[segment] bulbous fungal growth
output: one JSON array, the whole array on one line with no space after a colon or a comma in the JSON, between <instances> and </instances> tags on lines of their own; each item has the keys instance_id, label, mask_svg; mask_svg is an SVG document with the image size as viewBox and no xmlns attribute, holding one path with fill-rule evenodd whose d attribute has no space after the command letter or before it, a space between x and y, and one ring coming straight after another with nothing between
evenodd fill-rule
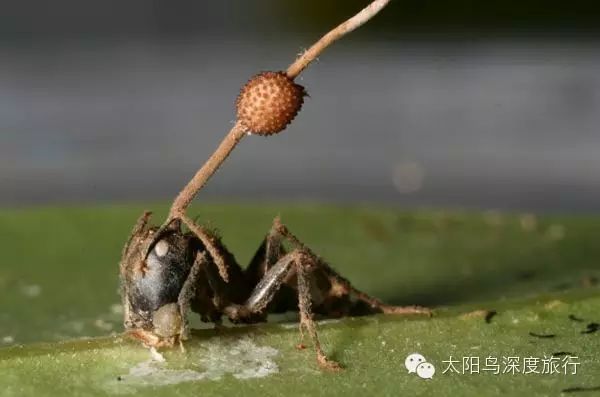
<instances>
[{"instance_id":1,"label":"bulbous fungal growth","mask_svg":"<svg viewBox=\"0 0 600 397\"><path fill-rule=\"evenodd\" d=\"M300 110L303 103L306 92L303 86L297 84L283 72L262 72L251 78L241 90L236 102L238 120L247 131L251 133L266 136L281 132L292 121Z\"/></svg>"}]
</instances>

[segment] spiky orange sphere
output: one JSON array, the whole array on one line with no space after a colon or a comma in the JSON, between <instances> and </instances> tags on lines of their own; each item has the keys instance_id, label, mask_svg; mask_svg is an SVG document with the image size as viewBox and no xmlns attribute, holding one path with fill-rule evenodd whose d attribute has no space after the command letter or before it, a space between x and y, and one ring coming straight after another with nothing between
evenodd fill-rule
<instances>
[{"instance_id":1,"label":"spiky orange sphere","mask_svg":"<svg viewBox=\"0 0 600 397\"><path fill-rule=\"evenodd\" d=\"M251 133L261 135L271 135L282 131L294 118L300 110L306 93L303 86L297 84L283 72L263 72L254 76L244 85L236 101L238 121Z\"/></svg>"}]
</instances>

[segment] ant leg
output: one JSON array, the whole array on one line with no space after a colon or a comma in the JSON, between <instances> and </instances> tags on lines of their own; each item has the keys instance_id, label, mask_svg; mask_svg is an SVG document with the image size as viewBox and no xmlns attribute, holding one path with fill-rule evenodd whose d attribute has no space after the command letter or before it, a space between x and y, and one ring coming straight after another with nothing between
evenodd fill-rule
<instances>
[{"instance_id":1,"label":"ant leg","mask_svg":"<svg viewBox=\"0 0 600 397\"><path fill-rule=\"evenodd\" d=\"M185 214L181 214L180 219L203 244L218 268L221 278L226 282L230 282L230 271L232 266L239 268L233 256L225 247L220 240L218 236L214 233L197 224Z\"/></svg>"},{"instance_id":2,"label":"ant leg","mask_svg":"<svg viewBox=\"0 0 600 397\"><path fill-rule=\"evenodd\" d=\"M241 303L246 299L251 290L251 285L248 285L243 271L237 262L234 256L225 246L218 235L213 231L207 229L197 224L190 218L183 214L181 220L201 242L207 253L207 263L203 268L210 291L200 295L211 295L211 303L204 302L201 306L213 308L217 311L209 310L208 320L213 321L218 325L220 317L217 313L224 307L232 303Z\"/></svg>"},{"instance_id":3,"label":"ant leg","mask_svg":"<svg viewBox=\"0 0 600 397\"><path fill-rule=\"evenodd\" d=\"M132 248L135 249L139 239L148 229L148 223L152 213L147 211L146 211L137 220L122 250L119 266L121 299L124 313L125 325L127 329L133 327L131 320L131 306L128 298L130 285L128 281L129 271L126 266L130 261L131 256L135 254L135 252L131 252Z\"/></svg>"},{"instance_id":4,"label":"ant leg","mask_svg":"<svg viewBox=\"0 0 600 397\"><path fill-rule=\"evenodd\" d=\"M132 231L123 248L121 256L123 260L127 255L132 242L135 236L140 235L147 227L148 222L153 212L145 211L138 219L132 230ZM120 265L123 266L123 264Z\"/></svg>"},{"instance_id":5,"label":"ant leg","mask_svg":"<svg viewBox=\"0 0 600 397\"><path fill-rule=\"evenodd\" d=\"M198 285L198 281L201 275L201 272L208 263L208 259L205 252L197 254L196 258L188 276L183 285L178 297L177 303L182 321L181 323L180 338L184 340L189 338L189 332L187 314L190 308L190 303L196 295Z\"/></svg>"},{"instance_id":6,"label":"ant leg","mask_svg":"<svg viewBox=\"0 0 600 397\"><path fill-rule=\"evenodd\" d=\"M283 246L282 236L272 227L265 237L253 257L245 271L246 277L248 281L251 285L256 285L270 268L282 257L287 253Z\"/></svg>"},{"instance_id":7,"label":"ant leg","mask_svg":"<svg viewBox=\"0 0 600 397\"><path fill-rule=\"evenodd\" d=\"M316 262L313 255L303 250L296 250L281 257L265 274L255 288L250 296L243 305L231 305L225 308L224 313L234 322L242 321L247 322L253 322L257 316L261 316L266 312L267 307L284 283L296 274L297 281L298 305L300 315L300 330L302 337L307 330L313 342L317 357L317 361L320 366L327 369L336 370L342 369L339 364L327 358L321 347L312 313L312 299L310 278Z\"/></svg>"},{"instance_id":8,"label":"ant leg","mask_svg":"<svg viewBox=\"0 0 600 397\"><path fill-rule=\"evenodd\" d=\"M279 217L275 217L272 227L266 239L266 246L279 247L272 254L266 256L265 264L266 270L269 266L271 256L281 251L281 244L284 239L291 243L294 248L309 253L315 260L315 265L318 269L328 280L331 286L328 293L330 297L337 298L353 296L359 301L367 305L371 312L402 315L407 315L414 314L432 316L431 309L419 306L401 306L387 305L380 300L365 293L352 286L350 281L338 274L333 268L301 242L295 235L290 232L286 226L281 223ZM253 267L251 263L249 270Z\"/></svg>"},{"instance_id":9,"label":"ant leg","mask_svg":"<svg viewBox=\"0 0 600 397\"><path fill-rule=\"evenodd\" d=\"M300 316L300 328L301 336L303 336L302 329L305 328L313 342L316 351L318 364L324 368L332 370L341 370L340 364L328 358L322 350L316 329L316 324L313 318L312 307L312 298L310 290L310 286L309 274L313 269L317 258L310 254L300 251L300 258L294 262L297 268L298 290L298 296Z\"/></svg>"}]
</instances>

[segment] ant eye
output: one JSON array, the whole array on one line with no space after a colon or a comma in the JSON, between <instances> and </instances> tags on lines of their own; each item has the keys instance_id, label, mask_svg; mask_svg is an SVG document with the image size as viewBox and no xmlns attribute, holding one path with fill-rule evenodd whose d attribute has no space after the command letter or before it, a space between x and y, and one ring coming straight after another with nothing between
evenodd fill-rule
<instances>
[{"instance_id":1,"label":"ant eye","mask_svg":"<svg viewBox=\"0 0 600 397\"><path fill-rule=\"evenodd\" d=\"M411 363L413 360L413 358L410 358Z\"/></svg>"},{"instance_id":2,"label":"ant eye","mask_svg":"<svg viewBox=\"0 0 600 397\"><path fill-rule=\"evenodd\" d=\"M154 250L157 256L161 257L165 256L168 252L169 251L169 247L168 243L164 240L161 240L155 244Z\"/></svg>"}]
</instances>

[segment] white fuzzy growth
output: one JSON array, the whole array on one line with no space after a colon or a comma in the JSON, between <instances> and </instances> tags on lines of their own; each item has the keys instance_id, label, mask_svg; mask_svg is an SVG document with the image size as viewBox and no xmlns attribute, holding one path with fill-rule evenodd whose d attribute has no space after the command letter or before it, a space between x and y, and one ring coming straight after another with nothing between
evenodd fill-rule
<instances>
[{"instance_id":1,"label":"white fuzzy growth","mask_svg":"<svg viewBox=\"0 0 600 397\"><path fill-rule=\"evenodd\" d=\"M2 342L6 344L10 344L14 342L14 337L10 335L9 335L2 337Z\"/></svg>"},{"instance_id":2,"label":"white fuzzy growth","mask_svg":"<svg viewBox=\"0 0 600 397\"><path fill-rule=\"evenodd\" d=\"M157 351L155 347L151 347L150 349L151 357L152 355L152 360L158 362L164 362L166 361L163 355Z\"/></svg>"},{"instance_id":3,"label":"white fuzzy growth","mask_svg":"<svg viewBox=\"0 0 600 397\"><path fill-rule=\"evenodd\" d=\"M29 298L34 298L38 297L41 293L41 287L38 285L33 284L31 285L22 285L20 288L21 293L25 296Z\"/></svg>"},{"instance_id":4,"label":"white fuzzy growth","mask_svg":"<svg viewBox=\"0 0 600 397\"><path fill-rule=\"evenodd\" d=\"M299 322L289 322L287 323L283 323L279 324L279 326L285 329L295 329L299 328L300 324ZM328 319L320 320L316 322L319 326L338 323L342 320L339 319L333 318L332 319Z\"/></svg>"},{"instance_id":5,"label":"white fuzzy growth","mask_svg":"<svg viewBox=\"0 0 600 397\"><path fill-rule=\"evenodd\" d=\"M194 368L196 364L200 369L181 368L174 363L171 367L157 351L151 349L152 359L141 362L130 368L128 373L120 376L120 381L112 381L107 385L112 393L131 393L138 392L141 387L171 385L185 382L218 380L229 374L238 379L244 379L261 378L278 372L279 368L273 359L279 352L274 348L263 346L258 346L248 337L231 342L223 342L217 339L211 340L205 347L188 354L186 361L194 363Z\"/></svg>"},{"instance_id":6,"label":"white fuzzy growth","mask_svg":"<svg viewBox=\"0 0 600 397\"><path fill-rule=\"evenodd\" d=\"M156 254L158 257L162 257L166 255L169 251L169 247L168 243L164 240L159 240L161 241L157 242L154 249Z\"/></svg>"}]
</instances>

